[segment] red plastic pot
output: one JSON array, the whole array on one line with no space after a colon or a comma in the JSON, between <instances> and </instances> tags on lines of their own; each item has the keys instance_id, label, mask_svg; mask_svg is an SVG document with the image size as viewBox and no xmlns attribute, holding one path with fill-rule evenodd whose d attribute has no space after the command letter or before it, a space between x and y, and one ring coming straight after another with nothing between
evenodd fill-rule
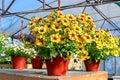
<instances>
[{"instance_id":1,"label":"red plastic pot","mask_svg":"<svg viewBox=\"0 0 120 80\"><path fill-rule=\"evenodd\" d=\"M84 61L84 62L86 70L87 71L97 72L98 70L100 61L97 62L93 60L92 63L88 63L90 62L87 60Z\"/></svg>"},{"instance_id":2,"label":"red plastic pot","mask_svg":"<svg viewBox=\"0 0 120 80\"><path fill-rule=\"evenodd\" d=\"M68 68L69 62L70 60L65 61L62 57L58 56L54 58L53 57L51 61L51 59L47 59L46 62L47 69L48 75L49 76L66 76L66 73Z\"/></svg>"},{"instance_id":3,"label":"red plastic pot","mask_svg":"<svg viewBox=\"0 0 120 80\"><path fill-rule=\"evenodd\" d=\"M27 59L26 57L16 56L11 56L11 58L13 69L25 69L26 65Z\"/></svg>"},{"instance_id":4,"label":"red plastic pot","mask_svg":"<svg viewBox=\"0 0 120 80\"><path fill-rule=\"evenodd\" d=\"M34 69L42 69L43 62L42 61L40 58L41 57L36 56L35 58L31 59L32 67Z\"/></svg>"}]
</instances>

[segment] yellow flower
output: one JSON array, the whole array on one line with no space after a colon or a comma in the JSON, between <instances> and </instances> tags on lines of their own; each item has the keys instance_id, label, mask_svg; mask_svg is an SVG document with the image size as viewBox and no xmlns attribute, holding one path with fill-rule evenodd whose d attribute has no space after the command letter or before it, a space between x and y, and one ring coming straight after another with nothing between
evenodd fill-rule
<instances>
[{"instance_id":1,"label":"yellow flower","mask_svg":"<svg viewBox=\"0 0 120 80\"><path fill-rule=\"evenodd\" d=\"M109 48L113 48L114 46L113 45L115 44L109 44Z\"/></svg>"},{"instance_id":2,"label":"yellow flower","mask_svg":"<svg viewBox=\"0 0 120 80\"><path fill-rule=\"evenodd\" d=\"M67 58L65 59L71 59L72 57L72 53L73 52L69 51L67 53Z\"/></svg>"},{"instance_id":3,"label":"yellow flower","mask_svg":"<svg viewBox=\"0 0 120 80\"><path fill-rule=\"evenodd\" d=\"M34 24L37 24L32 21L30 21L27 26L30 27L36 25Z\"/></svg>"},{"instance_id":4,"label":"yellow flower","mask_svg":"<svg viewBox=\"0 0 120 80\"><path fill-rule=\"evenodd\" d=\"M39 34L44 34L46 31L47 30L43 27L39 27L38 30Z\"/></svg>"},{"instance_id":5,"label":"yellow flower","mask_svg":"<svg viewBox=\"0 0 120 80\"><path fill-rule=\"evenodd\" d=\"M61 18L58 18L56 21L57 24L60 24L61 22Z\"/></svg>"},{"instance_id":6,"label":"yellow flower","mask_svg":"<svg viewBox=\"0 0 120 80\"><path fill-rule=\"evenodd\" d=\"M67 19L71 21L72 20L76 20L76 17L75 16L71 14L68 14L66 15Z\"/></svg>"},{"instance_id":7,"label":"yellow flower","mask_svg":"<svg viewBox=\"0 0 120 80\"><path fill-rule=\"evenodd\" d=\"M47 32L49 32L51 28L51 27L50 23L49 23L45 25L45 28Z\"/></svg>"},{"instance_id":8,"label":"yellow flower","mask_svg":"<svg viewBox=\"0 0 120 80\"><path fill-rule=\"evenodd\" d=\"M32 33L35 37L39 32L38 31L38 27L35 27L32 31Z\"/></svg>"},{"instance_id":9,"label":"yellow flower","mask_svg":"<svg viewBox=\"0 0 120 80\"><path fill-rule=\"evenodd\" d=\"M83 37L83 35L81 34L77 34L77 41L81 41Z\"/></svg>"},{"instance_id":10,"label":"yellow flower","mask_svg":"<svg viewBox=\"0 0 120 80\"><path fill-rule=\"evenodd\" d=\"M81 23L85 24L86 23L84 18L78 18L78 21Z\"/></svg>"},{"instance_id":11,"label":"yellow flower","mask_svg":"<svg viewBox=\"0 0 120 80\"><path fill-rule=\"evenodd\" d=\"M39 23L42 22L43 18L41 16L40 18L36 17L35 19L34 17L34 21Z\"/></svg>"},{"instance_id":12,"label":"yellow flower","mask_svg":"<svg viewBox=\"0 0 120 80\"><path fill-rule=\"evenodd\" d=\"M92 41L92 37L90 35L86 34L84 36L84 40L89 43L93 42Z\"/></svg>"},{"instance_id":13,"label":"yellow flower","mask_svg":"<svg viewBox=\"0 0 120 80\"><path fill-rule=\"evenodd\" d=\"M89 26L95 28L96 27L94 23L95 22L91 22L90 21Z\"/></svg>"},{"instance_id":14,"label":"yellow flower","mask_svg":"<svg viewBox=\"0 0 120 80\"><path fill-rule=\"evenodd\" d=\"M38 17L38 22L42 22L43 18L41 16L39 19Z\"/></svg>"},{"instance_id":15,"label":"yellow flower","mask_svg":"<svg viewBox=\"0 0 120 80\"><path fill-rule=\"evenodd\" d=\"M79 54L83 52L82 46L81 48L78 48L80 49L75 52L78 54Z\"/></svg>"},{"instance_id":16,"label":"yellow flower","mask_svg":"<svg viewBox=\"0 0 120 80\"><path fill-rule=\"evenodd\" d=\"M56 10L56 12L58 16L58 17L63 18L65 16L62 11L58 10Z\"/></svg>"},{"instance_id":17,"label":"yellow flower","mask_svg":"<svg viewBox=\"0 0 120 80\"><path fill-rule=\"evenodd\" d=\"M52 17L48 18L49 23L50 22L53 22L54 20L54 18L50 18Z\"/></svg>"},{"instance_id":18,"label":"yellow flower","mask_svg":"<svg viewBox=\"0 0 120 80\"><path fill-rule=\"evenodd\" d=\"M45 36L37 36L36 39L36 45L43 46L44 46L46 41Z\"/></svg>"},{"instance_id":19,"label":"yellow flower","mask_svg":"<svg viewBox=\"0 0 120 80\"><path fill-rule=\"evenodd\" d=\"M71 31L67 34L70 34L68 35L70 40L76 40L77 38L77 36L75 32Z\"/></svg>"},{"instance_id":20,"label":"yellow flower","mask_svg":"<svg viewBox=\"0 0 120 80\"><path fill-rule=\"evenodd\" d=\"M89 58L88 56L88 52L86 51L85 50L81 56L80 55L80 60L85 60Z\"/></svg>"},{"instance_id":21,"label":"yellow flower","mask_svg":"<svg viewBox=\"0 0 120 80\"><path fill-rule=\"evenodd\" d=\"M30 21L32 21L36 23L41 23L43 19L42 17L38 18L40 17L32 17Z\"/></svg>"},{"instance_id":22,"label":"yellow flower","mask_svg":"<svg viewBox=\"0 0 120 80\"><path fill-rule=\"evenodd\" d=\"M27 26L31 31L34 27L35 28L36 25L37 24L32 21L30 21Z\"/></svg>"},{"instance_id":23,"label":"yellow flower","mask_svg":"<svg viewBox=\"0 0 120 80\"><path fill-rule=\"evenodd\" d=\"M85 18L85 14L78 14L78 18Z\"/></svg>"},{"instance_id":24,"label":"yellow flower","mask_svg":"<svg viewBox=\"0 0 120 80\"><path fill-rule=\"evenodd\" d=\"M78 21L74 20L75 21L71 21L70 25L71 27L78 26Z\"/></svg>"},{"instance_id":25,"label":"yellow flower","mask_svg":"<svg viewBox=\"0 0 120 80\"><path fill-rule=\"evenodd\" d=\"M77 46L80 47L84 46L83 45L81 41L79 41L78 43L77 41Z\"/></svg>"},{"instance_id":26,"label":"yellow flower","mask_svg":"<svg viewBox=\"0 0 120 80\"><path fill-rule=\"evenodd\" d=\"M69 33L71 31L70 28L65 28L64 31L65 33Z\"/></svg>"},{"instance_id":27,"label":"yellow flower","mask_svg":"<svg viewBox=\"0 0 120 80\"><path fill-rule=\"evenodd\" d=\"M89 32L93 34L95 33L95 31L94 27L91 27L91 25L88 29Z\"/></svg>"},{"instance_id":28,"label":"yellow flower","mask_svg":"<svg viewBox=\"0 0 120 80\"><path fill-rule=\"evenodd\" d=\"M102 34L100 35L105 35L106 31L103 30L99 28L97 31L98 31L98 33Z\"/></svg>"},{"instance_id":29,"label":"yellow flower","mask_svg":"<svg viewBox=\"0 0 120 80\"><path fill-rule=\"evenodd\" d=\"M69 25L69 21L65 18L61 18L63 19L61 21L63 25L68 26Z\"/></svg>"},{"instance_id":30,"label":"yellow flower","mask_svg":"<svg viewBox=\"0 0 120 80\"><path fill-rule=\"evenodd\" d=\"M84 47L82 46L80 47L79 45L79 51L82 52L84 51Z\"/></svg>"},{"instance_id":31,"label":"yellow flower","mask_svg":"<svg viewBox=\"0 0 120 80\"><path fill-rule=\"evenodd\" d=\"M58 34L54 34L50 35L51 42L54 42L59 43L60 42L60 38Z\"/></svg>"},{"instance_id":32,"label":"yellow flower","mask_svg":"<svg viewBox=\"0 0 120 80\"><path fill-rule=\"evenodd\" d=\"M111 52L113 56L117 57L118 55L119 57L119 51L115 50Z\"/></svg>"},{"instance_id":33,"label":"yellow flower","mask_svg":"<svg viewBox=\"0 0 120 80\"><path fill-rule=\"evenodd\" d=\"M60 31L61 30L61 26L56 23L55 22L52 26L52 29L56 31Z\"/></svg>"},{"instance_id":34,"label":"yellow flower","mask_svg":"<svg viewBox=\"0 0 120 80\"><path fill-rule=\"evenodd\" d=\"M98 43L97 46L98 49L102 49L102 44L100 43Z\"/></svg>"},{"instance_id":35,"label":"yellow flower","mask_svg":"<svg viewBox=\"0 0 120 80\"><path fill-rule=\"evenodd\" d=\"M85 14L78 14L78 21L83 24L87 23L86 22L85 18Z\"/></svg>"},{"instance_id":36,"label":"yellow flower","mask_svg":"<svg viewBox=\"0 0 120 80\"><path fill-rule=\"evenodd\" d=\"M74 26L73 28L75 32L82 33L82 29L78 26Z\"/></svg>"},{"instance_id":37,"label":"yellow flower","mask_svg":"<svg viewBox=\"0 0 120 80\"><path fill-rule=\"evenodd\" d=\"M84 47L81 45L77 46L80 48L75 52L78 54L80 54L84 52Z\"/></svg>"},{"instance_id":38,"label":"yellow flower","mask_svg":"<svg viewBox=\"0 0 120 80\"><path fill-rule=\"evenodd\" d=\"M91 22L92 21L93 21L92 17L88 15L86 16L86 20Z\"/></svg>"},{"instance_id":39,"label":"yellow flower","mask_svg":"<svg viewBox=\"0 0 120 80\"><path fill-rule=\"evenodd\" d=\"M101 35L99 34L95 34L94 37L95 40L98 40L99 39Z\"/></svg>"},{"instance_id":40,"label":"yellow flower","mask_svg":"<svg viewBox=\"0 0 120 80\"><path fill-rule=\"evenodd\" d=\"M66 37L64 36L60 36L60 42L58 43L63 44L64 44L66 40Z\"/></svg>"}]
</instances>

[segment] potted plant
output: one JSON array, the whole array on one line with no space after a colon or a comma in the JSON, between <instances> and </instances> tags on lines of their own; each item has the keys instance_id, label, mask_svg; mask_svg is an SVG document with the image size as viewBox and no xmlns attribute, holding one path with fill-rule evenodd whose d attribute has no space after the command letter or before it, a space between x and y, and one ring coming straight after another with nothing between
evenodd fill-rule
<instances>
[{"instance_id":1,"label":"potted plant","mask_svg":"<svg viewBox=\"0 0 120 80\"><path fill-rule=\"evenodd\" d=\"M25 47L30 48L34 48L37 52L36 56L31 58L30 58L33 70L34 69L42 69L43 63L43 62L42 58L39 57L38 52L36 49L35 42L35 35L34 37L31 33L29 34L24 34L18 35L18 39L22 42L24 43ZM20 37L19 38L19 36L20 36Z\"/></svg>"},{"instance_id":2,"label":"potted plant","mask_svg":"<svg viewBox=\"0 0 120 80\"><path fill-rule=\"evenodd\" d=\"M26 65L27 58L30 58L35 57L37 52L36 52L34 48L30 48L26 47L23 43L21 43L10 42L4 46L4 53L9 56L11 56L12 66L13 64L13 69L24 69Z\"/></svg>"},{"instance_id":3,"label":"potted plant","mask_svg":"<svg viewBox=\"0 0 120 80\"><path fill-rule=\"evenodd\" d=\"M70 14L65 15L64 13L59 10L55 10L49 14L47 18L31 18L30 23L29 21L28 27L30 31L36 38L36 43L35 41L36 47L36 48L39 52L39 56L47 60L45 62L50 64L46 64L47 68L48 72L48 75L55 75L59 76L62 75L66 75L67 67L64 66L67 65L68 65L70 59L75 55L76 55L76 52L79 48L77 44L77 39L80 32L81 34L82 30L79 24L78 23L77 19L74 15ZM56 70L56 74L55 74L51 71L53 68L55 72ZM60 68L60 64L65 64L61 67L63 68ZM55 67L59 67L59 70L55 69ZM50 71L48 68L48 67L50 67ZM60 62L62 60L64 61ZM57 63L57 65L54 64ZM59 61L56 60L61 60ZM62 71L57 71L60 70ZM53 65L50 65L51 64ZM59 73L60 72L62 73Z\"/></svg>"},{"instance_id":4,"label":"potted plant","mask_svg":"<svg viewBox=\"0 0 120 80\"><path fill-rule=\"evenodd\" d=\"M36 51L37 51L37 53L35 57L32 57L30 58L31 60L32 67L33 69L42 69L42 66L43 66L43 61L42 58L39 57L39 55L38 55L38 51L36 50L35 41L32 41L31 37L30 37L30 40L25 40L24 43L26 47L28 47L28 48L34 48ZM27 36L33 36L31 34ZM30 40L31 40L31 41Z\"/></svg>"},{"instance_id":5,"label":"potted plant","mask_svg":"<svg viewBox=\"0 0 120 80\"><path fill-rule=\"evenodd\" d=\"M81 23L82 26L81 26L84 31L82 31L84 32L80 34L80 39L78 43L79 47L79 50L77 51L78 57L85 62L85 65L90 64L88 68L85 68L89 71L91 71L90 66L95 65L96 65L93 71L98 71L98 66L100 66L95 64L99 64L100 60L105 60L107 57L112 56L119 56L120 49L119 44L119 38L109 33L111 32L109 30L105 30L98 28L100 29L97 29L96 31L94 26L91 26L91 24L95 24L87 20L84 20L88 18L89 20L93 20L90 18L89 19L87 14L79 14L78 16L78 20L82 20ZM92 63L93 61L93 65Z\"/></svg>"}]
</instances>

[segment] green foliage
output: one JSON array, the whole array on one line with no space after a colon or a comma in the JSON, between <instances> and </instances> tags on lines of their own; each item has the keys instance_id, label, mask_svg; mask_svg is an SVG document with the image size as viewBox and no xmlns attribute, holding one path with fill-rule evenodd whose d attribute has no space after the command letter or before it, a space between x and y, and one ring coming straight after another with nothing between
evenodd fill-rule
<instances>
[{"instance_id":1,"label":"green foliage","mask_svg":"<svg viewBox=\"0 0 120 80\"><path fill-rule=\"evenodd\" d=\"M4 53L3 52L4 47L7 43L9 39L8 35L5 33L1 33L0 36L0 54Z\"/></svg>"},{"instance_id":2,"label":"green foliage","mask_svg":"<svg viewBox=\"0 0 120 80\"><path fill-rule=\"evenodd\" d=\"M11 62L11 60L9 56L1 58L0 59L0 64L10 64Z\"/></svg>"}]
</instances>

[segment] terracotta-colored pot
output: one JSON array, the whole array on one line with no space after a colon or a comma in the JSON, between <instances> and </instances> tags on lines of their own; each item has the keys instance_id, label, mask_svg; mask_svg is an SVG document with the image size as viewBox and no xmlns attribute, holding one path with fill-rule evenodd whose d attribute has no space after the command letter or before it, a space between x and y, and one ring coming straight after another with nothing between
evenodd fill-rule
<instances>
[{"instance_id":1,"label":"terracotta-colored pot","mask_svg":"<svg viewBox=\"0 0 120 80\"><path fill-rule=\"evenodd\" d=\"M98 70L100 61L97 62L93 60L92 63L88 63L90 62L87 60L84 61L84 62L86 70L87 71L97 72Z\"/></svg>"},{"instance_id":2,"label":"terracotta-colored pot","mask_svg":"<svg viewBox=\"0 0 120 80\"><path fill-rule=\"evenodd\" d=\"M36 56L35 58L31 59L32 67L34 69L42 69L43 62L42 61L40 58L41 57Z\"/></svg>"},{"instance_id":3,"label":"terracotta-colored pot","mask_svg":"<svg viewBox=\"0 0 120 80\"><path fill-rule=\"evenodd\" d=\"M65 61L62 57L58 56L56 57L51 59L47 59L46 61L46 65L48 74L48 76L66 76L67 68L68 70L68 65L70 60Z\"/></svg>"},{"instance_id":4,"label":"terracotta-colored pot","mask_svg":"<svg viewBox=\"0 0 120 80\"><path fill-rule=\"evenodd\" d=\"M27 59L26 57L16 56L11 56L11 58L13 69L25 69L26 65Z\"/></svg>"}]
</instances>

